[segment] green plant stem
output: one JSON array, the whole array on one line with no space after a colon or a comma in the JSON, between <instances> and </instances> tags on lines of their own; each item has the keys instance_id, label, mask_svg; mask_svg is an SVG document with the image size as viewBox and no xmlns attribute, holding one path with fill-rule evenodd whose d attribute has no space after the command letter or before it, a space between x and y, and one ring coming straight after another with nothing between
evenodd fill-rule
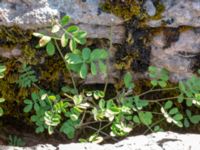
<instances>
[{"instance_id":1,"label":"green plant stem","mask_svg":"<svg viewBox=\"0 0 200 150\"><path fill-rule=\"evenodd\" d=\"M38 89L41 90L41 89L37 84L33 83L32 84L33 86Z\"/></svg>"},{"instance_id":2,"label":"green plant stem","mask_svg":"<svg viewBox=\"0 0 200 150\"><path fill-rule=\"evenodd\" d=\"M99 105L92 99L88 99L88 101L90 101L95 107Z\"/></svg>"},{"instance_id":3,"label":"green plant stem","mask_svg":"<svg viewBox=\"0 0 200 150\"><path fill-rule=\"evenodd\" d=\"M99 123L99 121L90 121L92 122L81 123L81 124L77 126L77 128L81 128L85 126L87 126L91 124ZM103 120L100 122L108 122L108 120Z\"/></svg>"},{"instance_id":4,"label":"green plant stem","mask_svg":"<svg viewBox=\"0 0 200 150\"><path fill-rule=\"evenodd\" d=\"M73 39L76 37L72 36L74 35L69 32L64 29L66 28L63 28L60 24L56 24L60 26L60 27L63 31L65 33L71 37Z\"/></svg>"},{"instance_id":5,"label":"green plant stem","mask_svg":"<svg viewBox=\"0 0 200 150\"><path fill-rule=\"evenodd\" d=\"M65 96L70 99L73 100L73 97L69 95L66 93L64 93L64 97Z\"/></svg>"},{"instance_id":6,"label":"green plant stem","mask_svg":"<svg viewBox=\"0 0 200 150\"><path fill-rule=\"evenodd\" d=\"M178 96L174 96L176 97L171 97L158 99L152 100L146 100L149 102L159 102L169 100L173 100L178 98ZM190 100L195 98L185 98L183 99L187 99Z\"/></svg>"},{"instance_id":7,"label":"green plant stem","mask_svg":"<svg viewBox=\"0 0 200 150\"><path fill-rule=\"evenodd\" d=\"M75 81L73 77L72 73L69 68L67 62L65 60L64 55L63 55L59 46L56 40L54 40L55 44L57 49L65 64L66 68L68 71L70 75L72 82L74 88L77 94L78 94L78 91L76 86Z\"/></svg>"},{"instance_id":8,"label":"green plant stem","mask_svg":"<svg viewBox=\"0 0 200 150\"><path fill-rule=\"evenodd\" d=\"M86 112L85 110L81 119L80 124L82 124L85 118Z\"/></svg>"},{"instance_id":9,"label":"green plant stem","mask_svg":"<svg viewBox=\"0 0 200 150\"><path fill-rule=\"evenodd\" d=\"M151 112L153 114L160 115L164 115L161 113L156 112L146 111L140 110L140 112Z\"/></svg>"},{"instance_id":10,"label":"green plant stem","mask_svg":"<svg viewBox=\"0 0 200 150\"><path fill-rule=\"evenodd\" d=\"M148 129L149 130L153 133L154 132L151 128L151 126L146 125L146 126Z\"/></svg>"},{"instance_id":11,"label":"green plant stem","mask_svg":"<svg viewBox=\"0 0 200 150\"><path fill-rule=\"evenodd\" d=\"M101 131L105 128L111 125L112 123L113 122L109 122L109 123L102 127L98 129L99 130L95 133L97 133Z\"/></svg>"},{"instance_id":12,"label":"green plant stem","mask_svg":"<svg viewBox=\"0 0 200 150\"><path fill-rule=\"evenodd\" d=\"M112 42L113 44L112 37L113 29L112 28L112 24L111 22L110 35L110 39L108 40L110 40L108 52L108 58L106 60L107 69L106 70L106 82L104 88L104 92L105 94L107 89L109 78L109 55L110 57L109 53L110 55L109 51L110 52L112 48Z\"/></svg>"},{"instance_id":13,"label":"green plant stem","mask_svg":"<svg viewBox=\"0 0 200 150\"><path fill-rule=\"evenodd\" d=\"M150 128L151 128L156 125L165 120L165 118L162 119L157 121L150 126ZM146 134L149 130L149 127L148 129L142 134Z\"/></svg>"},{"instance_id":14,"label":"green plant stem","mask_svg":"<svg viewBox=\"0 0 200 150\"><path fill-rule=\"evenodd\" d=\"M106 136L111 138L116 142L120 141L119 140L113 137L106 133L102 131L99 131L100 133ZM97 131L99 130L95 128L90 126L85 127L93 130Z\"/></svg>"},{"instance_id":15,"label":"green plant stem","mask_svg":"<svg viewBox=\"0 0 200 150\"><path fill-rule=\"evenodd\" d=\"M138 95L139 97L145 95L149 93L156 92L165 91L178 89L178 87L172 87L174 88L170 88L158 89L154 89L154 91L152 87L150 90L149 90L145 92Z\"/></svg>"},{"instance_id":16,"label":"green plant stem","mask_svg":"<svg viewBox=\"0 0 200 150\"><path fill-rule=\"evenodd\" d=\"M158 99L152 100L146 100L149 102L159 102L168 100L177 99L179 97L177 96L173 97L171 97Z\"/></svg>"}]
</instances>

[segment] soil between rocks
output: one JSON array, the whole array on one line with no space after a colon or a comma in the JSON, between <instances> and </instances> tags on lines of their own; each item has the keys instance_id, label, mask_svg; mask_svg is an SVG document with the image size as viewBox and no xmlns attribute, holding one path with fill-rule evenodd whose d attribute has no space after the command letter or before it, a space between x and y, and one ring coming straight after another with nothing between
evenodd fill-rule
<instances>
[{"instance_id":1,"label":"soil between rocks","mask_svg":"<svg viewBox=\"0 0 200 150\"><path fill-rule=\"evenodd\" d=\"M15 135L18 137L22 138L25 142L25 146L29 146L28 147L40 144L50 144L54 146L58 146L60 144L78 143L79 141L77 140L81 137L77 137L72 140L67 139L67 137L63 134L56 130L54 134L49 136L47 132L40 134L36 134L34 130L34 126L28 125L22 120L18 120L14 118L12 118L4 117L0 119L0 145L8 145L8 139L9 135ZM200 127L199 125L193 126L190 128L184 129L186 128L179 128L173 125L169 124L167 124L167 129L166 127L165 131L171 131L184 134L189 133L200 134ZM139 126L135 128L132 131L129 136L132 137L130 136L145 135L150 134L151 132L147 130L147 128L143 126ZM102 143L100 144L106 144L117 143L112 138L108 138ZM122 138L117 138L118 142L128 137L120 137ZM88 133L88 137L90 132L89 130L87 131L82 131L85 135L85 133ZM81 133L78 134L81 135Z\"/></svg>"}]
</instances>

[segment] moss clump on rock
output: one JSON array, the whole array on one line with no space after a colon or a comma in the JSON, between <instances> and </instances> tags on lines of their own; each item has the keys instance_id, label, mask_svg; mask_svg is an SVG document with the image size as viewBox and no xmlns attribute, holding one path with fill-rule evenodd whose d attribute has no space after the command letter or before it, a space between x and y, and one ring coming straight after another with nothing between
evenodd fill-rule
<instances>
[{"instance_id":1,"label":"moss clump on rock","mask_svg":"<svg viewBox=\"0 0 200 150\"><path fill-rule=\"evenodd\" d=\"M105 11L111 12L112 13L120 17L121 17L126 20L130 20L131 18L136 16L142 18L142 15L144 15L142 7L142 3L143 3L142 1L134 0L128 0L124 1L118 0L113 1L111 0L106 0L105 3L102 4L101 8Z\"/></svg>"},{"instance_id":2,"label":"moss clump on rock","mask_svg":"<svg viewBox=\"0 0 200 150\"><path fill-rule=\"evenodd\" d=\"M30 40L32 37L32 31L30 30L23 30L16 26L8 27L4 26L0 26L0 42L1 44L14 43L12 44L17 43L22 43L30 41Z\"/></svg>"},{"instance_id":3,"label":"moss clump on rock","mask_svg":"<svg viewBox=\"0 0 200 150\"><path fill-rule=\"evenodd\" d=\"M117 16L121 17L126 21L128 21L132 19L132 18L136 18L141 21L141 26L144 26L146 21L151 20L157 20L162 18L162 13L164 12L165 8L165 6L158 0L154 0L153 3L156 9L156 14L153 16L149 16L146 12L143 6L144 6L145 1L135 0L127 0L123 1L119 0L112 1L114 0L106 0L102 5L101 3L101 7L104 11L112 13L116 15Z\"/></svg>"},{"instance_id":4,"label":"moss clump on rock","mask_svg":"<svg viewBox=\"0 0 200 150\"><path fill-rule=\"evenodd\" d=\"M158 20L162 18L162 13L164 12L165 8L165 7L159 0L155 0L154 3L155 8L156 6L156 14L153 16L148 19L157 20Z\"/></svg>"}]
</instances>

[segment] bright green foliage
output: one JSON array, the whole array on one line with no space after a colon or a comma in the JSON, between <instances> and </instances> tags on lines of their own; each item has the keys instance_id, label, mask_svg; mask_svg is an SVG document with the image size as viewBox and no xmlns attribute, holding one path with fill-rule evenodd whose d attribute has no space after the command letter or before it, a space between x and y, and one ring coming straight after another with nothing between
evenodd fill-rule
<instances>
[{"instance_id":1,"label":"bright green foliage","mask_svg":"<svg viewBox=\"0 0 200 150\"><path fill-rule=\"evenodd\" d=\"M152 122L153 116L151 112L139 112L138 115L141 122L145 125L147 125L147 126L152 124Z\"/></svg>"},{"instance_id":2,"label":"bright green foliage","mask_svg":"<svg viewBox=\"0 0 200 150\"><path fill-rule=\"evenodd\" d=\"M47 53L49 56L53 56L55 53L55 46L54 45L51 41L47 44L46 49Z\"/></svg>"},{"instance_id":3,"label":"bright green foliage","mask_svg":"<svg viewBox=\"0 0 200 150\"><path fill-rule=\"evenodd\" d=\"M186 81L182 82L183 81L179 82L179 88L181 92L179 99L179 102L182 103L185 98L186 104L189 108L190 107L193 105L197 106L198 108L200 105L200 78L195 76L192 76L191 78Z\"/></svg>"},{"instance_id":4,"label":"bright green foliage","mask_svg":"<svg viewBox=\"0 0 200 150\"><path fill-rule=\"evenodd\" d=\"M156 126L155 126L153 130L155 131L153 132L163 132L164 130L158 125Z\"/></svg>"},{"instance_id":5,"label":"bright green foliage","mask_svg":"<svg viewBox=\"0 0 200 150\"><path fill-rule=\"evenodd\" d=\"M186 116L188 116L184 118L184 125L185 127L189 127L192 122L192 124L196 124L200 123L200 115L199 114L197 115L192 115L192 112L191 111L187 109L186 112Z\"/></svg>"},{"instance_id":6,"label":"bright green foliage","mask_svg":"<svg viewBox=\"0 0 200 150\"><path fill-rule=\"evenodd\" d=\"M45 91L41 91L38 93L32 93L31 95L31 99L28 99L24 100L24 102L26 106L24 108L24 112L28 113L29 112L33 110L34 110L36 114L31 116L31 120L35 123L37 127L36 129L36 133L39 133L44 131L47 127L47 126L44 121L45 112L49 110L50 109L51 109L52 102L48 100L48 98L43 96L47 93Z\"/></svg>"},{"instance_id":7,"label":"bright green foliage","mask_svg":"<svg viewBox=\"0 0 200 150\"><path fill-rule=\"evenodd\" d=\"M46 51L49 56L53 56L57 47L58 50L62 57L64 56L65 58L66 67L71 70L72 70L77 73L78 73L81 78L85 79L89 71L93 74L91 75L96 75L98 70L103 73L106 73L107 68L103 61L108 58L108 53L106 50L102 49L95 49L92 51L88 48L83 48L83 50L82 51L77 48L79 44L83 45L86 43L86 39L87 33L84 31L80 30L78 26L74 25L72 25L66 28L65 27L69 22L70 21L70 17L67 16L63 17L61 21L53 26L51 31L53 34L53 36L47 36L39 33L35 33L32 35L39 37L40 37L39 46L41 47L46 46ZM71 51L70 53L62 54L61 50L62 49L58 47L57 40L59 40L63 49L64 48L68 45ZM62 33L61 37L55 33L60 32L58 31L62 31ZM56 44L56 45L56 49L55 47L54 44Z\"/></svg>"},{"instance_id":8,"label":"bright green foliage","mask_svg":"<svg viewBox=\"0 0 200 150\"><path fill-rule=\"evenodd\" d=\"M72 135L74 135L75 129L73 131L67 131L71 129L69 128L63 128L68 125L69 126L72 122L74 123L78 121L78 118L83 108L82 104L84 104L80 98L81 97L73 98L75 99L75 103L76 105L72 108L68 109L69 103L67 99L60 99L59 95L54 95L48 92L42 90L38 93L32 93L31 98L32 99L27 99L23 101L26 105L24 108L24 112L28 113L29 112L33 110L34 112L35 110L35 114L31 116L31 120L37 125L36 132L37 133L44 132L46 128L47 129L49 134L51 134L54 132L54 128L61 124L63 114L64 115L70 119L67 121L71 123L67 124L67 122L66 122L62 125L60 130L66 134L69 138L73 138Z\"/></svg>"},{"instance_id":9,"label":"bright green foliage","mask_svg":"<svg viewBox=\"0 0 200 150\"><path fill-rule=\"evenodd\" d=\"M2 65L0 65L0 78L1 80L4 76L4 72L6 71L6 66ZM4 112L2 108L0 106L0 118L2 116ZM0 103L2 103L6 100L5 99L0 97Z\"/></svg>"},{"instance_id":10,"label":"bright green foliage","mask_svg":"<svg viewBox=\"0 0 200 150\"><path fill-rule=\"evenodd\" d=\"M123 122L119 122L118 124L118 122L114 122L111 127L112 132L111 130L111 136L124 136L128 135L128 132L129 134L132 129L132 127L124 124Z\"/></svg>"},{"instance_id":11,"label":"bright green foliage","mask_svg":"<svg viewBox=\"0 0 200 150\"><path fill-rule=\"evenodd\" d=\"M71 18L69 16L65 16L61 19L60 23L62 26L66 26L69 22Z\"/></svg>"},{"instance_id":12,"label":"bright green foliage","mask_svg":"<svg viewBox=\"0 0 200 150\"><path fill-rule=\"evenodd\" d=\"M181 121L183 118L183 116L179 111L177 107L171 107L173 106L173 102L171 101L167 101L164 106L165 107L161 107L161 111L166 119L168 123L173 123L180 127L183 127L183 123Z\"/></svg>"},{"instance_id":13,"label":"bright green foliage","mask_svg":"<svg viewBox=\"0 0 200 150\"><path fill-rule=\"evenodd\" d=\"M81 122L78 120L74 121L72 120L68 120L66 121L62 124L62 125L60 129L60 132L62 132L66 134L69 139L73 139L75 134L76 128L75 129L76 125L77 125Z\"/></svg>"},{"instance_id":14,"label":"bright green foliage","mask_svg":"<svg viewBox=\"0 0 200 150\"><path fill-rule=\"evenodd\" d=\"M94 99L99 100L97 99L104 98L105 95L103 91L95 90L97 91L94 91L92 92Z\"/></svg>"},{"instance_id":15,"label":"bright green foliage","mask_svg":"<svg viewBox=\"0 0 200 150\"><path fill-rule=\"evenodd\" d=\"M59 113L56 113L52 111L46 111L45 114L44 118L45 122L45 123L48 127L48 133L51 134L53 133L53 127L55 127L60 124L61 120L61 115L60 117Z\"/></svg>"},{"instance_id":16,"label":"bright green foliage","mask_svg":"<svg viewBox=\"0 0 200 150\"><path fill-rule=\"evenodd\" d=\"M134 112L138 112L136 114L131 116L130 119L130 120L134 120L132 121L138 124L143 124L147 126L151 125L152 123L153 116L151 112L142 112L141 110L148 106L148 102L147 100L143 100L138 97L139 96L136 96L132 97L128 97L124 100L123 101L122 103L124 108L128 113L129 111L129 114L134 114ZM131 111L133 112L130 112Z\"/></svg>"},{"instance_id":17,"label":"bright green foliage","mask_svg":"<svg viewBox=\"0 0 200 150\"><path fill-rule=\"evenodd\" d=\"M54 34L52 37L38 33L33 33L33 35L40 38L39 45L39 47L43 47L46 46L47 55L52 56L55 54L55 47L54 45L55 41L53 40L60 40L61 44L61 45L64 49L68 44L70 49L73 53L74 52L77 50L77 45L79 44L84 45L86 42L86 38L87 34L85 31L81 30L80 30L78 26L72 25L66 28L65 30L65 26L70 22L70 17L68 16L64 16L60 22L61 23L56 23L52 28L51 33ZM56 34L60 31L62 31L63 32L60 38L58 34Z\"/></svg>"},{"instance_id":18,"label":"bright green foliage","mask_svg":"<svg viewBox=\"0 0 200 150\"><path fill-rule=\"evenodd\" d=\"M4 77L4 73L6 70L6 66L0 64L0 79Z\"/></svg>"},{"instance_id":19,"label":"bright green foliage","mask_svg":"<svg viewBox=\"0 0 200 150\"><path fill-rule=\"evenodd\" d=\"M84 48L81 52L77 50L77 53L70 53L66 54L65 59L68 64L69 64L70 69L71 69L79 74L81 78L85 79L89 71L88 71L90 68L92 75L97 75L98 65L99 67L100 72L105 73L106 71L106 65L103 63L101 62L106 59L107 59L108 55L107 51L103 49L96 49L92 51L88 48Z\"/></svg>"},{"instance_id":20,"label":"bright green foliage","mask_svg":"<svg viewBox=\"0 0 200 150\"><path fill-rule=\"evenodd\" d=\"M36 114L31 116L31 120L37 125L36 132L37 133L44 132L45 129L48 129L49 134L52 134L53 132L54 127L55 127L60 124L61 120L61 113L66 113L66 109L68 105L68 102L64 101L61 101L60 97L58 96L56 96L41 90L39 93L32 93L31 98L32 99L28 99L24 100L24 102L26 105L24 108L24 112L29 112L32 110L33 110L37 113Z\"/></svg>"},{"instance_id":21,"label":"bright green foliage","mask_svg":"<svg viewBox=\"0 0 200 150\"><path fill-rule=\"evenodd\" d=\"M130 72L127 72L124 77L124 81L125 87L129 89L134 88L134 83L132 81L132 76Z\"/></svg>"},{"instance_id":22,"label":"bright green foliage","mask_svg":"<svg viewBox=\"0 0 200 150\"><path fill-rule=\"evenodd\" d=\"M20 86L18 87L26 88L31 87L33 83L37 82L39 80L37 80L35 71L33 71L31 67L26 65L27 64L23 64L22 68L23 69L19 70L20 74L18 81L16 83Z\"/></svg>"},{"instance_id":23,"label":"bright green foliage","mask_svg":"<svg viewBox=\"0 0 200 150\"><path fill-rule=\"evenodd\" d=\"M0 118L2 116L4 112L2 108L0 106ZM2 103L6 100L4 98L0 98L0 103Z\"/></svg>"},{"instance_id":24,"label":"bright green foliage","mask_svg":"<svg viewBox=\"0 0 200 150\"><path fill-rule=\"evenodd\" d=\"M53 134L54 129L60 127L60 132L64 133L70 139L74 138L76 131L84 124L85 116L85 112L89 111L92 116L94 121L99 122L107 120L110 125L110 136L125 136L129 134L134 126L139 124L144 125L156 132L164 130L158 125L160 123L154 124L154 120L155 114L150 111L146 111L149 105L150 101L143 99L139 96L135 95L127 95L123 92L118 95L118 96L111 99L106 99L104 91L89 91L78 94L77 95L75 90L68 86L62 87L62 94L67 96L66 100L50 93L44 92L38 96L36 94L32 94L32 100L27 100L23 101L28 105L24 109L25 113L33 110L37 113L31 117L32 121L36 122L37 127L36 132L42 132L46 129L48 130L49 134ZM190 123L195 124L199 123L200 119L200 115L193 115L190 110L186 110L187 118L181 113L176 105L174 105L174 101L170 101L170 100L166 98L161 100L166 101L163 105L159 104L161 108L161 113L168 123L173 123L179 127L188 127ZM86 142L100 142L104 139L101 136L94 134L89 137L90 138L84 140L82 139L79 141ZM127 76L124 82L131 81L130 75ZM197 94L192 95L198 100L200 95L196 93ZM184 95L183 90L180 90L180 94ZM41 102L45 102L45 105L42 106ZM180 97L181 96L177 96L177 102ZM85 60L88 55L84 55Z\"/></svg>"},{"instance_id":25,"label":"bright green foliage","mask_svg":"<svg viewBox=\"0 0 200 150\"><path fill-rule=\"evenodd\" d=\"M169 79L168 71L162 68L163 69L159 69L153 66L150 66L148 70L149 71L149 75L152 80L151 79L151 84L154 86L158 86L158 85L163 88L166 87L167 83L167 82Z\"/></svg>"},{"instance_id":26,"label":"bright green foliage","mask_svg":"<svg viewBox=\"0 0 200 150\"><path fill-rule=\"evenodd\" d=\"M8 145L13 146L21 147L25 146L25 144L24 140L19 137L18 137L15 135L9 135L8 144Z\"/></svg>"},{"instance_id":27,"label":"bright green foliage","mask_svg":"<svg viewBox=\"0 0 200 150\"><path fill-rule=\"evenodd\" d=\"M75 95L77 92L74 88L72 88L69 86L64 86L63 88L62 86L62 90L61 88L62 92Z\"/></svg>"},{"instance_id":28,"label":"bright green foliage","mask_svg":"<svg viewBox=\"0 0 200 150\"><path fill-rule=\"evenodd\" d=\"M96 143L97 144L102 142L103 141L103 137L98 135L99 134L94 133L96 134L91 135L88 139L80 139L78 140L82 143L88 143L88 142L92 143Z\"/></svg>"},{"instance_id":29,"label":"bright green foliage","mask_svg":"<svg viewBox=\"0 0 200 150\"><path fill-rule=\"evenodd\" d=\"M122 102L123 106L129 107L130 108L134 111L142 110L144 107L148 106L148 101L147 100L143 100L141 99L137 96L133 96L131 97L126 97L125 100L124 98Z\"/></svg>"},{"instance_id":30,"label":"bright green foliage","mask_svg":"<svg viewBox=\"0 0 200 150\"><path fill-rule=\"evenodd\" d=\"M109 58L108 50L97 48L92 50L89 48L83 48L80 50L79 44L85 45L87 33L75 25L69 25L70 17L64 16L58 24L55 20L49 36L38 33L34 33L34 35L40 38L39 43L40 48L45 46L48 56L53 56L57 51L64 61L66 69L71 76L73 88L67 85L62 87L60 94L53 94L53 93L40 90L40 93L32 93L30 99L24 100L25 105L24 112L32 114L31 119L37 125L36 132L39 133L48 130L49 135L53 133L55 129L59 128L59 131L65 134L69 139L73 139L77 130L84 128L94 129L96 132L88 138L79 140L82 142L93 142L97 143L101 142L106 134L104 131L108 132L109 130L111 136L126 136L138 125L142 125L148 128L148 131L154 131L156 132L164 130L160 127L160 123L164 121L175 124L179 127L188 127L192 124L198 124L200 121L200 114L193 114L192 110L186 109L186 111L179 107L180 103L186 102L186 106L189 107L195 106L196 108L200 108L200 77L194 76L188 80L179 82L179 86L172 88L168 86L169 75L168 71L162 68L158 68L153 66L149 67L148 72L151 82L151 86L149 90L136 96L134 86L132 75L129 71L123 76L124 86L114 97L108 98L104 95L107 91L107 82L103 91L98 90L88 91L78 89L74 79L72 71L77 74L83 79L87 78L89 73L94 76L101 72L108 77L107 72L106 62ZM20 78L21 82L17 82L21 86L26 83L25 87L30 87L33 83L37 82L36 77L32 79L26 77L25 73L32 70L29 68L22 72L23 77ZM162 91L168 92L166 91L174 92L174 97L162 97ZM158 99L143 99L148 98L147 94L159 94ZM161 111L152 112L148 110L157 105ZM33 72L27 76L36 76ZM69 49L69 51L64 51L64 49ZM157 118L161 118L160 120L156 120Z\"/></svg>"}]
</instances>

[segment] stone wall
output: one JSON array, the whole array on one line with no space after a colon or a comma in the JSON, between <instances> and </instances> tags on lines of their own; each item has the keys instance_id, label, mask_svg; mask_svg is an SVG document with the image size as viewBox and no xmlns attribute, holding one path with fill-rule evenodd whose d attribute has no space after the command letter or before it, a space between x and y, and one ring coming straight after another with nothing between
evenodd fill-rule
<instances>
[{"instance_id":1,"label":"stone wall","mask_svg":"<svg viewBox=\"0 0 200 150\"><path fill-rule=\"evenodd\" d=\"M151 37L150 44L151 49L149 65L154 65L160 67L164 67L170 71L171 75L171 80L175 81L187 78L197 71L199 66L200 42L199 38L200 32L200 0L160 0L160 1L164 8L160 18L156 19L148 19L146 22L145 29L154 30L159 30ZM102 0L43 0L0 0L0 24L7 27L12 26L17 26L23 29L40 30L50 25L51 19L52 18L60 19L63 15L68 15L73 18L73 22L88 32L88 38L109 39L110 37L110 27L113 26L113 35L112 33L113 44L120 44L124 45L127 38L127 32L124 21L123 19L111 14L102 11L99 7L99 3L105 2ZM154 5L155 0L146 0L143 6L149 16L155 16L157 8ZM11 56L19 55L21 51L16 51L16 47L9 53L0 47L1 56ZM104 82L103 77L98 77L94 79L88 79L88 83ZM118 75L117 71L111 64L110 68L116 73L110 75L112 81ZM118 54L121 52L116 50Z\"/></svg>"}]
</instances>

